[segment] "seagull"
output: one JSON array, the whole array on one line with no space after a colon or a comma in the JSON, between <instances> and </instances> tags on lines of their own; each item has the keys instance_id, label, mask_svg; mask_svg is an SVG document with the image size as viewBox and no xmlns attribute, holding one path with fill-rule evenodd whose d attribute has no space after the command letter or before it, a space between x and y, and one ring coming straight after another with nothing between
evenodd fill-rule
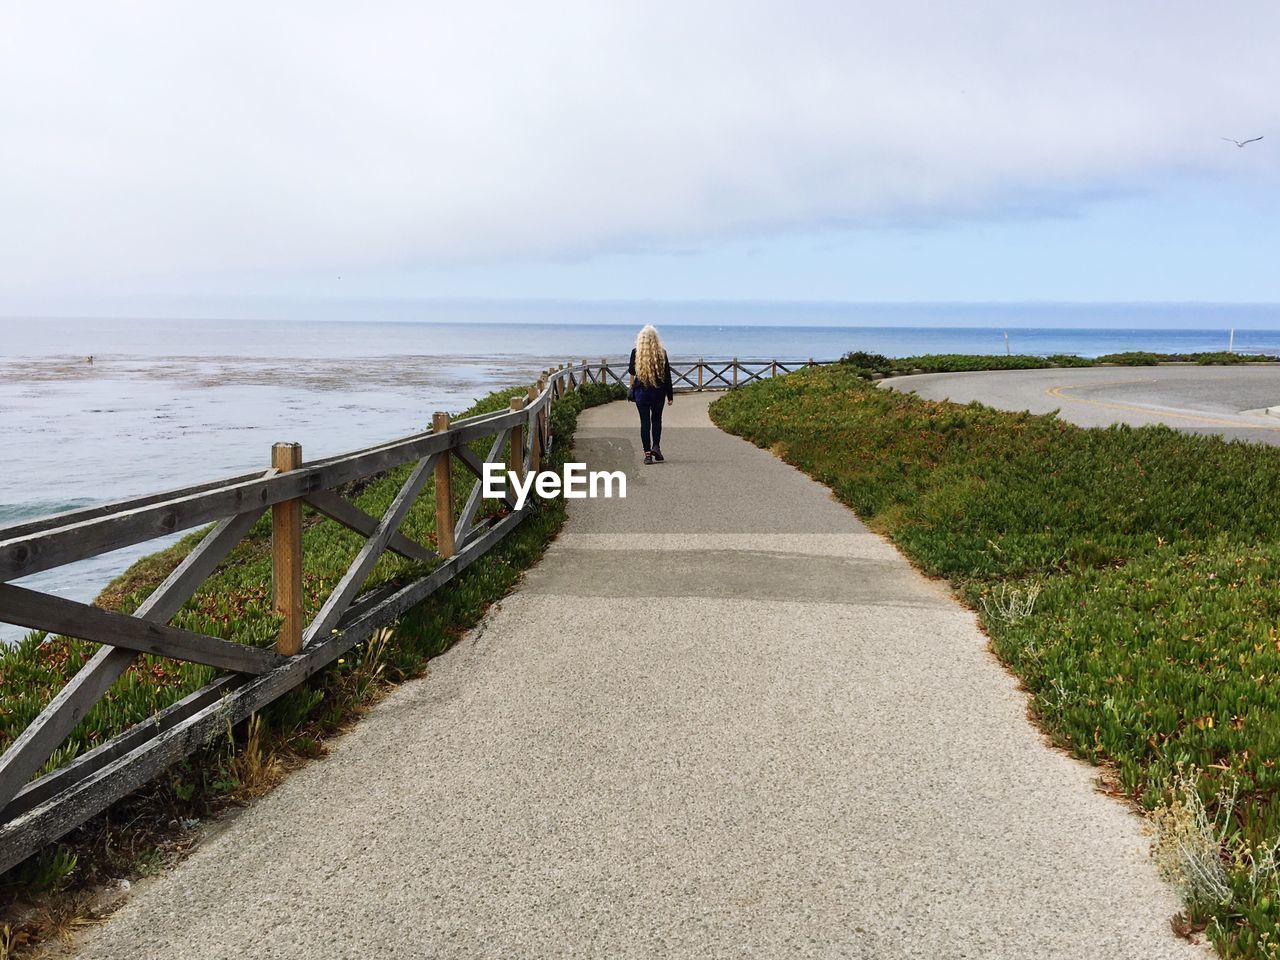
<instances>
[{"instance_id":1,"label":"seagull","mask_svg":"<svg viewBox=\"0 0 1280 960\"><path fill-rule=\"evenodd\" d=\"M1241 141L1233 138L1224 137L1220 138L1226 141L1234 143L1238 148L1242 148L1248 144L1262 140L1264 136L1262 136Z\"/></svg>"}]
</instances>

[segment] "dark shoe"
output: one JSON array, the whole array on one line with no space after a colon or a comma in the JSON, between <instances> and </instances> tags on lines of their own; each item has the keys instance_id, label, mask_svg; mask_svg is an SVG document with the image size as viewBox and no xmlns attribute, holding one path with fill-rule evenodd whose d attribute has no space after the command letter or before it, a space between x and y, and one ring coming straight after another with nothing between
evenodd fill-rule
<instances>
[{"instance_id":1,"label":"dark shoe","mask_svg":"<svg viewBox=\"0 0 1280 960\"><path fill-rule=\"evenodd\" d=\"M665 459L659 448L655 446L652 451L653 460L659 463L664 462Z\"/></svg>"},{"instance_id":2,"label":"dark shoe","mask_svg":"<svg viewBox=\"0 0 1280 960\"><path fill-rule=\"evenodd\" d=\"M644 464L648 465L652 465L655 461L654 460L654 456L652 452L646 452L644 456Z\"/></svg>"}]
</instances>

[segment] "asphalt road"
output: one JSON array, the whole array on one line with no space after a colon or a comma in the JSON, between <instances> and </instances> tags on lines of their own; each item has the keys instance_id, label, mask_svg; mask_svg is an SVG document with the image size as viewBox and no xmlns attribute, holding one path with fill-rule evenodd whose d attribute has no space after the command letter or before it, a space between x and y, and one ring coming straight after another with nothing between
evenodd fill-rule
<instances>
[{"instance_id":1,"label":"asphalt road","mask_svg":"<svg viewBox=\"0 0 1280 960\"><path fill-rule=\"evenodd\" d=\"M619 403L585 412L576 450L592 467L625 468L630 478L627 500L573 501L568 526L537 567L421 680L401 686L317 761L207 838L183 865L138 887L122 910L83 941L85 958L715 958L988 958L1146 960L1208 956L1169 931L1178 898L1156 878L1135 814L1094 788L1095 771L1048 747L1027 719L1026 696L992 656L973 616L808 478L767 453L710 426L706 396L677 396L662 443L668 463L642 467L634 407Z\"/></svg>"},{"instance_id":2,"label":"asphalt road","mask_svg":"<svg viewBox=\"0 0 1280 960\"><path fill-rule=\"evenodd\" d=\"M1252 365L1225 367L1174 365L1153 367L1116 367L932 374L898 377L879 382L887 388L914 392L927 399L965 403L976 401L1002 409L1046 413L1057 410L1064 419L1088 427L1125 423L1136 425L1163 423L1186 432L1215 434L1261 443L1280 444L1280 416L1266 415L1265 408L1280 405L1280 365Z\"/></svg>"}]
</instances>

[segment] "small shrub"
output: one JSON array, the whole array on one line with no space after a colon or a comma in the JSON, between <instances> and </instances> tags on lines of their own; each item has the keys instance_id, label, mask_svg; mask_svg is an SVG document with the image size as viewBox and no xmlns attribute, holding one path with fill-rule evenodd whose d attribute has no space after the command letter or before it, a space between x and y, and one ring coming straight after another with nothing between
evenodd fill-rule
<instances>
[{"instance_id":1,"label":"small shrub","mask_svg":"<svg viewBox=\"0 0 1280 960\"><path fill-rule=\"evenodd\" d=\"M1202 800L1198 773L1177 773L1167 791L1167 798L1148 813L1146 833L1153 838L1152 855L1161 876L1178 887L1195 916L1248 912L1260 902L1267 905L1280 891L1277 882L1280 839L1254 846L1239 832L1234 816L1237 799L1237 785L1233 782L1219 786L1211 807ZM1220 931L1226 938L1232 936L1229 928Z\"/></svg>"},{"instance_id":2,"label":"small shrub","mask_svg":"<svg viewBox=\"0 0 1280 960\"><path fill-rule=\"evenodd\" d=\"M1046 358L1050 364L1060 367L1090 367L1095 365L1095 361L1090 358L1082 357L1072 354L1057 354L1051 355Z\"/></svg>"},{"instance_id":3,"label":"small shrub","mask_svg":"<svg viewBox=\"0 0 1280 960\"><path fill-rule=\"evenodd\" d=\"M1149 352L1141 351L1131 351L1102 355L1095 358L1095 362L1101 364L1105 363L1128 366L1141 366L1156 365L1163 359L1168 359L1168 354L1164 356Z\"/></svg>"},{"instance_id":4,"label":"small shrub","mask_svg":"<svg viewBox=\"0 0 1280 960\"><path fill-rule=\"evenodd\" d=\"M1042 587L1036 582L1023 587L1000 582L981 596L980 604L985 620L989 623L1016 624L1029 617L1033 612Z\"/></svg>"},{"instance_id":5,"label":"small shrub","mask_svg":"<svg viewBox=\"0 0 1280 960\"><path fill-rule=\"evenodd\" d=\"M1224 821L1228 821L1233 803L1219 804L1219 815L1210 814L1199 794L1197 777L1179 777L1170 790L1168 798L1148 813L1147 832L1153 839L1152 855L1161 876L1179 888L1190 906L1211 909L1229 905L1233 894L1230 876L1224 863L1224 849L1229 837Z\"/></svg>"},{"instance_id":6,"label":"small shrub","mask_svg":"<svg viewBox=\"0 0 1280 960\"><path fill-rule=\"evenodd\" d=\"M892 367L892 361L883 355L859 350L848 352L841 358L840 362L862 370L877 372L888 372Z\"/></svg>"}]
</instances>

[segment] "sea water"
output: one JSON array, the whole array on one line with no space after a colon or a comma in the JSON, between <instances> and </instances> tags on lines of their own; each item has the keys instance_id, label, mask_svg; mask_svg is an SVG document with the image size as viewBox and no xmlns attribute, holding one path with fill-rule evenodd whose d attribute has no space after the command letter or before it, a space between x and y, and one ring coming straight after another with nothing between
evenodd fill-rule
<instances>
[{"instance_id":1,"label":"sea water","mask_svg":"<svg viewBox=\"0 0 1280 960\"><path fill-rule=\"evenodd\" d=\"M1014 353L1095 355L1124 350L1190 352L1226 349L1230 324L1255 326L1235 331L1235 350L1280 354L1280 332L1255 328L1280 317L1278 308L1171 308L884 307L842 308L817 305L615 305L543 304L524 309L521 322L501 322L511 307L465 308L462 322L163 319L0 320L0 528L38 516L266 468L273 441L300 441L306 459L316 459L423 430L437 409L456 413L497 387L528 383L549 365L585 359L625 361L638 323L658 323L673 358L833 359L852 349L902 356L923 353L1004 353ZM176 539L168 537L19 580L24 586L87 601L132 561ZM1163 329L1126 326L1125 322L1184 324L1198 319L1206 326ZM0 623L0 639L11 640L23 631ZM1092 319L1096 327L1049 326Z\"/></svg>"}]
</instances>

